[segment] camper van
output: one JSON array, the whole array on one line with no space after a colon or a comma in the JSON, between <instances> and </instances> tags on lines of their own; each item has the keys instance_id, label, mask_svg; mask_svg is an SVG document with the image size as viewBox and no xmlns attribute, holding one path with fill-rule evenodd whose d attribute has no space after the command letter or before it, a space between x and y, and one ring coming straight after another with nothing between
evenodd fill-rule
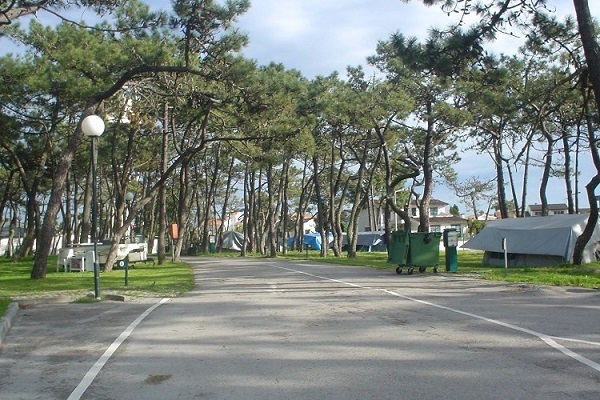
<instances>
[{"instance_id":1,"label":"camper van","mask_svg":"<svg viewBox=\"0 0 600 400\"><path fill-rule=\"evenodd\" d=\"M94 264L94 243L84 243L82 244L75 244L65 247L59 250L57 262L57 272L61 267L65 271L89 271L93 270ZM146 261L148 257L148 246L146 241L142 241L138 243L126 243L118 245L117 254L117 262L128 257L128 263L141 262ZM98 261L100 265L106 263L106 259L111 246L111 244L97 243Z\"/></svg>"}]
</instances>

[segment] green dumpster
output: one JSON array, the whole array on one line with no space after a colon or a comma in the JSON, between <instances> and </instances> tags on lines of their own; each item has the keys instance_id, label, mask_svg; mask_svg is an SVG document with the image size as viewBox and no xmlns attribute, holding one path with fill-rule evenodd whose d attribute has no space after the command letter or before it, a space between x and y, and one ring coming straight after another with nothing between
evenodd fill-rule
<instances>
[{"instance_id":1,"label":"green dumpster","mask_svg":"<svg viewBox=\"0 0 600 400\"><path fill-rule=\"evenodd\" d=\"M437 266L439 263L439 249L441 234L436 232L430 233L415 232L410 234L410 264L414 266Z\"/></svg>"},{"instance_id":2,"label":"green dumpster","mask_svg":"<svg viewBox=\"0 0 600 400\"><path fill-rule=\"evenodd\" d=\"M391 263L399 265L406 265L409 251L409 233L404 231L393 231L391 236L388 253L388 263Z\"/></svg>"},{"instance_id":3,"label":"green dumpster","mask_svg":"<svg viewBox=\"0 0 600 400\"><path fill-rule=\"evenodd\" d=\"M440 241L442 234L437 232L426 233L420 232L410 233L410 238L409 265L419 268L419 272L424 272L427 267L433 267L435 272L437 272L439 261L439 251Z\"/></svg>"}]
</instances>

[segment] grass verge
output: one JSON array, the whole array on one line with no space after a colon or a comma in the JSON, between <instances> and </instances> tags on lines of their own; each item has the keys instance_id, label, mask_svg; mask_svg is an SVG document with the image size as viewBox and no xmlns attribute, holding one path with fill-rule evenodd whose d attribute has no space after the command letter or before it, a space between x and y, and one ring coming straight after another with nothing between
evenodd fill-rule
<instances>
[{"instance_id":1,"label":"grass verge","mask_svg":"<svg viewBox=\"0 0 600 400\"><path fill-rule=\"evenodd\" d=\"M33 262L31 257L18 262L13 262L7 259L0 259L0 308L7 298L38 297L52 295L84 298L94 293L94 272L56 272L56 257L49 257L48 262L47 274L45 279L34 280L30 278ZM139 263L129 266L127 285L125 287L125 270L115 270L100 274L100 295L113 294L130 296L175 297L192 289L194 280L191 268L188 264L181 262L167 262L161 266Z\"/></svg>"},{"instance_id":2,"label":"grass verge","mask_svg":"<svg viewBox=\"0 0 600 400\"><path fill-rule=\"evenodd\" d=\"M12 298L4 298L0 297L0 317L1 317L5 314L8 307L12 302L13 301Z\"/></svg>"},{"instance_id":3,"label":"grass verge","mask_svg":"<svg viewBox=\"0 0 600 400\"><path fill-rule=\"evenodd\" d=\"M549 267L509 267L506 275L503 267L482 265L483 252L458 250L458 272L452 274L459 275L463 274L476 275L484 279L521 283L555 286L565 286L600 289L600 263L593 263L580 266L564 265ZM284 257L294 259L307 259L335 264L365 266L381 269L395 269L396 265L387 262L387 252L359 252L356 258L338 257L333 256L321 258L318 251L290 252ZM441 250L439 260L439 272L445 272L445 253ZM428 268L426 273L431 273L433 268Z\"/></svg>"}]
</instances>

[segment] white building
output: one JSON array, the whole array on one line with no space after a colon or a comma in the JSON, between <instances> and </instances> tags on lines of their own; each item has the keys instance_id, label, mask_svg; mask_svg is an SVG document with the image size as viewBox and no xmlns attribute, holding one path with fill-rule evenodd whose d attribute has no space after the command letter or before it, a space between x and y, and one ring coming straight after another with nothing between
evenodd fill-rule
<instances>
[{"instance_id":1,"label":"white building","mask_svg":"<svg viewBox=\"0 0 600 400\"><path fill-rule=\"evenodd\" d=\"M446 229L456 229L464 237L467 233L468 222L466 219L454 216L450 212L450 204L436 199L431 199L429 213L430 232L442 232ZM364 209L360 211L358 220L359 232L374 231L380 231L384 230L384 207L379 201L375 201L373 210ZM419 225L419 210L414 199L409 205L409 214L411 218L411 231L416 232ZM391 219L392 230L398 230L402 229L403 221L399 215L392 214ZM371 221L377 221L374 225Z\"/></svg>"},{"instance_id":2,"label":"white building","mask_svg":"<svg viewBox=\"0 0 600 400\"><path fill-rule=\"evenodd\" d=\"M548 204L548 215L561 215L568 214L568 206L562 202L557 204ZM542 205L538 204L528 205L527 212L528 216L542 216Z\"/></svg>"}]
</instances>

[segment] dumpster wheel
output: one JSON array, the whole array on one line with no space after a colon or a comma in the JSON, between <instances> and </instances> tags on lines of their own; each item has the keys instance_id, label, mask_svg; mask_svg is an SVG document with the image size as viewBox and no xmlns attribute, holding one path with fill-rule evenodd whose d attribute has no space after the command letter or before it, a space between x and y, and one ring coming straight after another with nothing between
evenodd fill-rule
<instances>
[{"instance_id":1,"label":"dumpster wheel","mask_svg":"<svg viewBox=\"0 0 600 400\"><path fill-rule=\"evenodd\" d=\"M400 275L401 273L402 275L403 269L403 265L399 265L396 269L396 273Z\"/></svg>"},{"instance_id":2,"label":"dumpster wheel","mask_svg":"<svg viewBox=\"0 0 600 400\"><path fill-rule=\"evenodd\" d=\"M426 271L426 267L422 266L420 268L419 266L419 271L420 273L424 273Z\"/></svg>"},{"instance_id":3,"label":"dumpster wheel","mask_svg":"<svg viewBox=\"0 0 600 400\"><path fill-rule=\"evenodd\" d=\"M433 272L436 273L438 273L438 265L434 266Z\"/></svg>"}]
</instances>

